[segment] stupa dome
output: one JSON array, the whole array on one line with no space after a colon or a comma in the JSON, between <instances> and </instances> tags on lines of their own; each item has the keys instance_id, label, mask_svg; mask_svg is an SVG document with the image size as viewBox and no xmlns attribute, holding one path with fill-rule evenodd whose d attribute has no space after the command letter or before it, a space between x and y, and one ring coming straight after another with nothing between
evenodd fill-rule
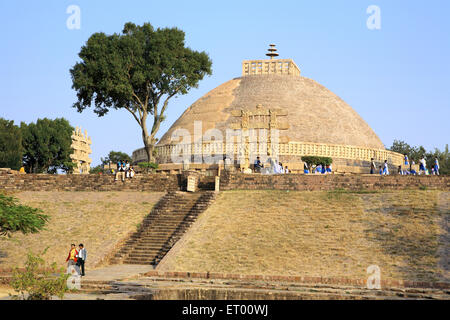
<instances>
[{"instance_id":1,"label":"stupa dome","mask_svg":"<svg viewBox=\"0 0 450 320\"><path fill-rule=\"evenodd\" d=\"M203 133L209 129L216 128L223 131L230 127L238 120L232 114L232 110L243 110L254 111L258 108L282 110L287 114L279 119L288 124L288 129L281 131L279 136L284 137L285 142L293 141L330 144L350 145L368 148L384 149L384 145L367 123L346 103L336 95L315 81L301 76L290 76L274 74L266 75L251 75L233 79L212 90L191 105L163 136L158 145L166 145L171 143L172 133L177 129L183 128L189 130L193 136L194 121L202 121L202 127Z\"/></svg>"},{"instance_id":2,"label":"stupa dome","mask_svg":"<svg viewBox=\"0 0 450 320\"><path fill-rule=\"evenodd\" d=\"M191 163L199 159L195 154L203 154L206 150L210 153L227 155L232 154L234 159L241 159L240 166L243 170L242 159L246 161L245 167L253 163L256 154L249 155L249 140L241 140L240 146L230 146L226 141L218 142L216 138L209 138L207 133L214 129L223 133L224 141L227 130L239 130L243 132L267 130L268 136L276 130L279 138L275 150L271 144L262 155L273 157L287 165L291 169L300 171L304 168L300 157L305 155L331 157L335 168L343 172L366 172L372 157L379 162L386 160L392 166L402 164L402 155L387 150L377 135L355 110L335 94L315 81L300 75L300 70L292 59L273 59L279 55L274 45L270 45L267 55L271 59L259 60L247 60L242 62L242 76L229 80L207 93L188 108L175 122L159 141L157 145L158 160L160 164L169 163L172 155L180 150L180 142L184 136L189 136L188 142L192 157ZM133 159L136 163L146 153L142 150L136 150L133 154ZM258 137L251 148L260 150ZM175 132L178 136L175 142L173 139Z\"/></svg>"}]
</instances>

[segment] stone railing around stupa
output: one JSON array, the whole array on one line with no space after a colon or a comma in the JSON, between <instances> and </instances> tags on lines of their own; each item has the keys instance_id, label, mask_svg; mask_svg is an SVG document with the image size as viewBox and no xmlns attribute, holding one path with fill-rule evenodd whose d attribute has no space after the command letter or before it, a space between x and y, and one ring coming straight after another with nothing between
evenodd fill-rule
<instances>
[{"instance_id":1,"label":"stone railing around stupa","mask_svg":"<svg viewBox=\"0 0 450 320\"><path fill-rule=\"evenodd\" d=\"M402 165L403 159L403 155L388 150L368 148L346 145L322 144L318 143L298 142L279 143L274 152L285 165L294 170L303 170L302 156L309 156L330 157L335 160L333 165L335 170L342 168L338 171L345 172L362 173L357 166L346 165L344 161L339 161L336 159L360 162L359 166L367 169L367 164L373 158L376 162L381 163L387 160L392 168ZM225 154L230 155L234 155L236 160L239 158L240 150L240 144L235 143L211 142L205 142L201 143L193 143L189 145L178 144L174 145L156 146L159 161L162 163L170 163L173 155L179 155L188 150L192 156ZM139 149L133 153L133 162L139 162L144 160L139 157L145 158L146 154ZM258 145L250 143L249 147L251 154L257 156Z\"/></svg>"}]
</instances>

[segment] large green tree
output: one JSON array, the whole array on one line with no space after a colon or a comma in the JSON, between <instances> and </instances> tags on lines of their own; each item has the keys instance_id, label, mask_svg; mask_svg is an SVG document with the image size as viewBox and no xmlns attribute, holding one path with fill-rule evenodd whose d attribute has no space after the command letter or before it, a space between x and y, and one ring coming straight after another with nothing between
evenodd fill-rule
<instances>
[{"instance_id":1,"label":"large green tree","mask_svg":"<svg viewBox=\"0 0 450 320\"><path fill-rule=\"evenodd\" d=\"M425 157L426 152L425 148L422 146L411 146L407 143L403 141L399 140L394 140L393 145L388 149L390 150L404 155L408 155L409 160L413 160L417 163L424 155Z\"/></svg>"},{"instance_id":2,"label":"large green tree","mask_svg":"<svg viewBox=\"0 0 450 320\"><path fill-rule=\"evenodd\" d=\"M23 151L22 144L22 136L20 128L18 126L14 125L14 121L10 121L0 118L0 168L10 168L15 170L19 170L22 165L22 155Z\"/></svg>"},{"instance_id":3,"label":"large green tree","mask_svg":"<svg viewBox=\"0 0 450 320\"><path fill-rule=\"evenodd\" d=\"M124 109L130 112L141 128L142 136L148 159L153 161L153 151L156 141L155 136L159 129L161 123L164 119L169 100L175 96L185 94L193 87L197 87L199 82L206 74L210 75L212 63L208 55L204 52L197 52L185 46L185 33L177 28L159 28L155 30L150 23L146 23L141 26L126 22L122 34L107 35L103 33L96 33L92 35L81 49L79 56L81 60L70 70L73 83L72 87L77 91L77 101L73 106L80 112L93 104L95 113L99 116L103 116L111 109ZM147 121L150 116L152 125L149 132L147 126Z\"/></svg>"},{"instance_id":4,"label":"large green tree","mask_svg":"<svg viewBox=\"0 0 450 320\"><path fill-rule=\"evenodd\" d=\"M101 161L103 165L108 165L110 162L114 164L122 160L131 162L131 157L127 154L123 152L117 151L110 151L107 157L105 158L101 158Z\"/></svg>"},{"instance_id":5,"label":"large green tree","mask_svg":"<svg viewBox=\"0 0 450 320\"><path fill-rule=\"evenodd\" d=\"M27 172L32 173L56 173L58 169L65 171L70 171L72 162L70 155L74 151L71 147L72 141L71 136L74 129L66 119L62 118L58 118L54 120L45 118L39 119L34 123L26 124L22 122L21 125L22 136L23 138L22 142L24 149L23 163Z\"/></svg>"}]
</instances>

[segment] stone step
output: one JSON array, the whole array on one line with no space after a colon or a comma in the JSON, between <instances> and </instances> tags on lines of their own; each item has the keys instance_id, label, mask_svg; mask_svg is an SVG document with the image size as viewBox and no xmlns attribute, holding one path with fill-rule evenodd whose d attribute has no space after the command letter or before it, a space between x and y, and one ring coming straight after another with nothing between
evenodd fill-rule
<instances>
[{"instance_id":1,"label":"stone step","mask_svg":"<svg viewBox=\"0 0 450 320\"><path fill-rule=\"evenodd\" d=\"M182 279L172 278L173 279L154 277L143 277L137 281L129 282L87 281L83 281L81 289L84 292L118 293L125 292L141 295L152 294L157 296L158 290L194 290L198 291L203 290L208 291L237 292L242 291L249 292L253 292L253 298L269 298L277 296L281 298L312 299L346 299L361 300L370 299L374 300L385 299L393 300L402 299L435 299L448 300L449 293L442 290L432 289L418 289L406 288L402 289L394 288L385 288L381 290L368 290L364 288L358 287L317 284L281 283L265 283L255 281L217 280Z\"/></svg>"},{"instance_id":2,"label":"stone step","mask_svg":"<svg viewBox=\"0 0 450 320\"><path fill-rule=\"evenodd\" d=\"M127 258L130 259L148 259L157 257L161 257L166 254L166 252L170 250L170 248L157 248L145 251L133 252L129 254Z\"/></svg>"},{"instance_id":3,"label":"stone step","mask_svg":"<svg viewBox=\"0 0 450 320\"><path fill-rule=\"evenodd\" d=\"M146 246L145 245L141 245L138 247L133 248L133 249L130 254L144 254L152 252L156 250L157 251L166 249L171 247L172 246L168 244L164 244L158 245L154 244L150 245L150 244Z\"/></svg>"}]
</instances>

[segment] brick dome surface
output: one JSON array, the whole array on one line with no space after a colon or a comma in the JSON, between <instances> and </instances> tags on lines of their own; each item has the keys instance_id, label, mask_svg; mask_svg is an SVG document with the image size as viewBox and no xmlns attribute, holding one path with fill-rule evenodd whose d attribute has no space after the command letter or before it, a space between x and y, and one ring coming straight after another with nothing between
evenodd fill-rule
<instances>
[{"instance_id":1,"label":"brick dome surface","mask_svg":"<svg viewBox=\"0 0 450 320\"><path fill-rule=\"evenodd\" d=\"M288 114L282 118L290 127L279 135L287 137L289 141L347 145L378 149L384 149L384 145L375 133L363 119L345 102L329 90L315 81L301 76L271 74L269 75L249 75L233 79L210 91L188 108L159 141L158 146L171 144L171 136L174 131L179 128L187 129L194 137L194 121L202 121L202 133L209 129L216 128L222 130L225 138L225 129L230 128L231 123L236 122L236 118L231 115L232 110L246 109L250 111L256 110L256 106L260 104L265 109L280 109Z\"/></svg>"}]
</instances>

